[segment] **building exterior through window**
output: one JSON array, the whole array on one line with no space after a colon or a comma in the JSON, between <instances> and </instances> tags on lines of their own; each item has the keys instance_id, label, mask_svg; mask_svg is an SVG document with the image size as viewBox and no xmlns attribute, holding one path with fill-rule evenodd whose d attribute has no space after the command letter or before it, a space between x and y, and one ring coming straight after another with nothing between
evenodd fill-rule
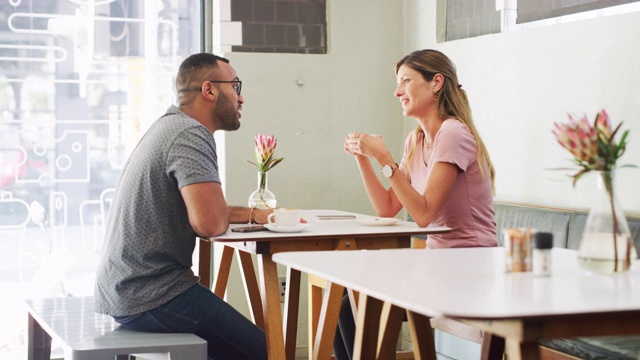
<instances>
[{"instance_id":1,"label":"building exterior through window","mask_svg":"<svg viewBox=\"0 0 640 360\"><path fill-rule=\"evenodd\" d=\"M0 3L0 286L4 298L0 316L0 359L24 359L22 329L26 323L26 314L21 312L24 297L84 296L93 294L93 278L102 247L104 226L116 182L128 156L146 130L175 100L174 81L178 66L185 57L201 50L201 2L197 0L130 1L126 0L5 0ZM35 212L47 217L45 221L38 225L32 217Z\"/></svg>"}]
</instances>

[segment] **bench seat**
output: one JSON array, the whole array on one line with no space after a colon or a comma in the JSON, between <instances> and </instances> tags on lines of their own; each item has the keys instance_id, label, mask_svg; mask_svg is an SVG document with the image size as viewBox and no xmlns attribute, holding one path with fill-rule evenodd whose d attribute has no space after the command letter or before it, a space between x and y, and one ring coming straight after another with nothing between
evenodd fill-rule
<instances>
[{"instance_id":1,"label":"bench seat","mask_svg":"<svg viewBox=\"0 0 640 360\"><path fill-rule=\"evenodd\" d=\"M33 299L26 301L28 313L28 360L50 359L51 345L52 339L58 341L63 349L65 360L102 360L127 359L130 354L170 354L171 359L207 359L207 342L194 334L170 333L150 333L133 331L122 328L109 316L93 312L93 297L61 297L57 298Z\"/></svg>"},{"instance_id":2,"label":"bench seat","mask_svg":"<svg viewBox=\"0 0 640 360\"><path fill-rule=\"evenodd\" d=\"M566 339L545 339L540 342L542 347L554 350L556 358L567 358L571 359L575 358L589 360L604 360L608 359L625 360L637 360L640 353L640 336L610 336L606 337L582 337ZM561 355L570 355L564 357Z\"/></svg>"}]
</instances>

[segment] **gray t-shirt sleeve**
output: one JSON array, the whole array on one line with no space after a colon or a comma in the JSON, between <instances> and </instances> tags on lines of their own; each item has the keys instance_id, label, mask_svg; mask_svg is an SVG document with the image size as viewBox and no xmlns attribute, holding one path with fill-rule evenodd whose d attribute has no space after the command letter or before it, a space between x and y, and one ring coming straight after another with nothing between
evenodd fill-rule
<instances>
[{"instance_id":1,"label":"gray t-shirt sleeve","mask_svg":"<svg viewBox=\"0 0 640 360\"><path fill-rule=\"evenodd\" d=\"M205 182L221 182L218 173L217 156L213 136L203 127L193 127L186 130L179 136L175 140L171 146L167 158L167 176L176 180L178 188L180 189L187 185Z\"/></svg>"}]
</instances>

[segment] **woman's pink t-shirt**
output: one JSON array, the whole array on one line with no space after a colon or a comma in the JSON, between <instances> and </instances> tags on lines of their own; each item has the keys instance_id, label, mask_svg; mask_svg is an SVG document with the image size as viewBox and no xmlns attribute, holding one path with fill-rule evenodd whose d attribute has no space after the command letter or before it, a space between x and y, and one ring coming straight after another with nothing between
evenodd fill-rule
<instances>
[{"instance_id":1,"label":"woman's pink t-shirt","mask_svg":"<svg viewBox=\"0 0 640 360\"><path fill-rule=\"evenodd\" d=\"M484 163L484 179L477 161L476 140L465 125L456 119L449 119L444 121L431 146L430 160L425 161L420 142L413 156L411 164L407 164L407 155L415 135L414 131L406 138L404 153L400 167L404 174L408 165L412 187L423 195L434 163L440 162L450 163L458 167L459 171L456 181L444 205L432 222L433 225L451 227L452 231L447 234L433 234L428 236L427 243L427 248L480 247L497 246L496 235L496 225L493 207L492 186L489 167Z\"/></svg>"}]
</instances>

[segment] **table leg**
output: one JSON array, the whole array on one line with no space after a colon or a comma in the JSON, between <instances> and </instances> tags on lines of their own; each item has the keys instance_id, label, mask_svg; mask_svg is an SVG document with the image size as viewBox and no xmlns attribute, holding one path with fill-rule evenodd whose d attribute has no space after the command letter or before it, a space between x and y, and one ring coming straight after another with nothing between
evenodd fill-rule
<instances>
[{"instance_id":1,"label":"table leg","mask_svg":"<svg viewBox=\"0 0 640 360\"><path fill-rule=\"evenodd\" d=\"M539 345L537 340L533 341L521 341L516 338L511 339L506 339L507 353L509 360L536 360L540 359L540 354Z\"/></svg>"},{"instance_id":2,"label":"table leg","mask_svg":"<svg viewBox=\"0 0 640 360\"><path fill-rule=\"evenodd\" d=\"M280 306L280 296L279 292L277 268L276 263L272 261L272 254L260 254L258 258L260 274L260 285L262 297L262 304L263 314L265 321L264 327L267 345L268 359L275 360L286 359L285 355L283 331L283 321Z\"/></svg>"},{"instance_id":3,"label":"table leg","mask_svg":"<svg viewBox=\"0 0 640 360\"><path fill-rule=\"evenodd\" d=\"M225 245L223 247L223 251L221 259L220 266L216 272L214 287L214 293L221 298L224 298L226 290L231 266L233 257L233 248Z\"/></svg>"},{"instance_id":4,"label":"table leg","mask_svg":"<svg viewBox=\"0 0 640 360\"><path fill-rule=\"evenodd\" d=\"M411 311L407 311L408 322L414 353L415 360L435 360L436 358L434 337L429 318L423 315Z\"/></svg>"},{"instance_id":5,"label":"table leg","mask_svg":"<svg viewBox=\"0 0 640 360\"><path fill-rule=\"evenodd\" d=\"M212 244L211 242L200 239L199 248L198 273L199 278L200 277L199 283L207 288L211 288L211 252Z\"/></svg>"},{"instance_id":6,"label":"table leg","mask_svg":"<svg viewBox=\"0 0 640 360\"><path fill-rule=\"evenodd\" d=\"M238 250L237 255L241 270L247 301L251 307L252 317L255 324L264 330L264 319L262 311L262 302L259 288L255 272L254 264L250 253Z\"/></svg>"},{"instance_id":7,"label":"table leg","mask_svg":"<svg viewBox=\"0 0 640 360\"><path fill-rule=\"evenodd\" d=\"M340 285L331 282L327 282L318 323L318 327L313 348L312 360L321 360L330 359L337 326L341 303L344 291L344 287Z\"/></svg>"},{"instance_id":8,"label":"table leg","mask_svg":"<svg viewBox=\"0 0 640 360\"><path fill-rule=\"evenodd\" d=\"M28 360L47 360L50 358L51 348L51 337L40 325L32 316L29 312L28 314L27 333L27 356Z\"/></svg>"},{"instance_id":9,"label":"table leg","mask_svg":"<svg viewBox=\"0 0 640 360\"><path fill-rule=\"evenodd\" d=\"M383 305L383 302L367 295L361 294L359 299L355 338L353 358L357 360L364 359L376 359L376 354L378 346L378 341L380 322L380 318Z\"/></svg>"},{"instance_id":10,"label":"table leg","mask_svg":"<svg viewBox=\"0 0 640 360\"><path fill-rule=\"evenodd\" d=\"M396 347L401 327L406 311L403 309L388 302L384 302L380 317L380 333L378 340L377 359L393 359L396 355Z\"/></svg>"},{"instance_id":11,"label":"table leg","mask_svg":"<svg viewBox=\"0 0 640 360\"><path fill-rule=\"evenodd\" d=\"M300 271L289 268L287 269L286 284L286 288L284 308L285 309L284 320L284 324L285 348L287 359L294 359L296 346L299 305L300 293L300 283L301 275Z\"/></svg>"},{"instance_id":12,"label":"table leg","mask_svg":"<svg viewBox=\"0 0 640 360\"><path fill-rule=\"evenodd\" d=\"M505 340L501 337L487 332L483 332L481 347L481 360L502 360L504 354L505 346Z\"/></svg>"},{"instance_id":13,"label":"table leg","mask_svg":"<svg viewBox=\"0 0 640 360\"><path fill-rule=\"evenodd\" d=\"M357 322L358 305L359 301L359 294L358 292L348 288L347 293L352 311L354 320L354 323Z\"/></svg>"},{"instance_id":14,"label":"table leg","mask_svg":"<svg viewBox=\"0 0 640 360\"><path fill-rule=\"evenodd\" d=\"M323 290L326 286L326 280L320 278L310 274L308 276L308 339L309 337L308 355L309 359L313 359L313 344L314 346L320 315L320 311L323 299Z\"/></svg>"}]
</instances>

